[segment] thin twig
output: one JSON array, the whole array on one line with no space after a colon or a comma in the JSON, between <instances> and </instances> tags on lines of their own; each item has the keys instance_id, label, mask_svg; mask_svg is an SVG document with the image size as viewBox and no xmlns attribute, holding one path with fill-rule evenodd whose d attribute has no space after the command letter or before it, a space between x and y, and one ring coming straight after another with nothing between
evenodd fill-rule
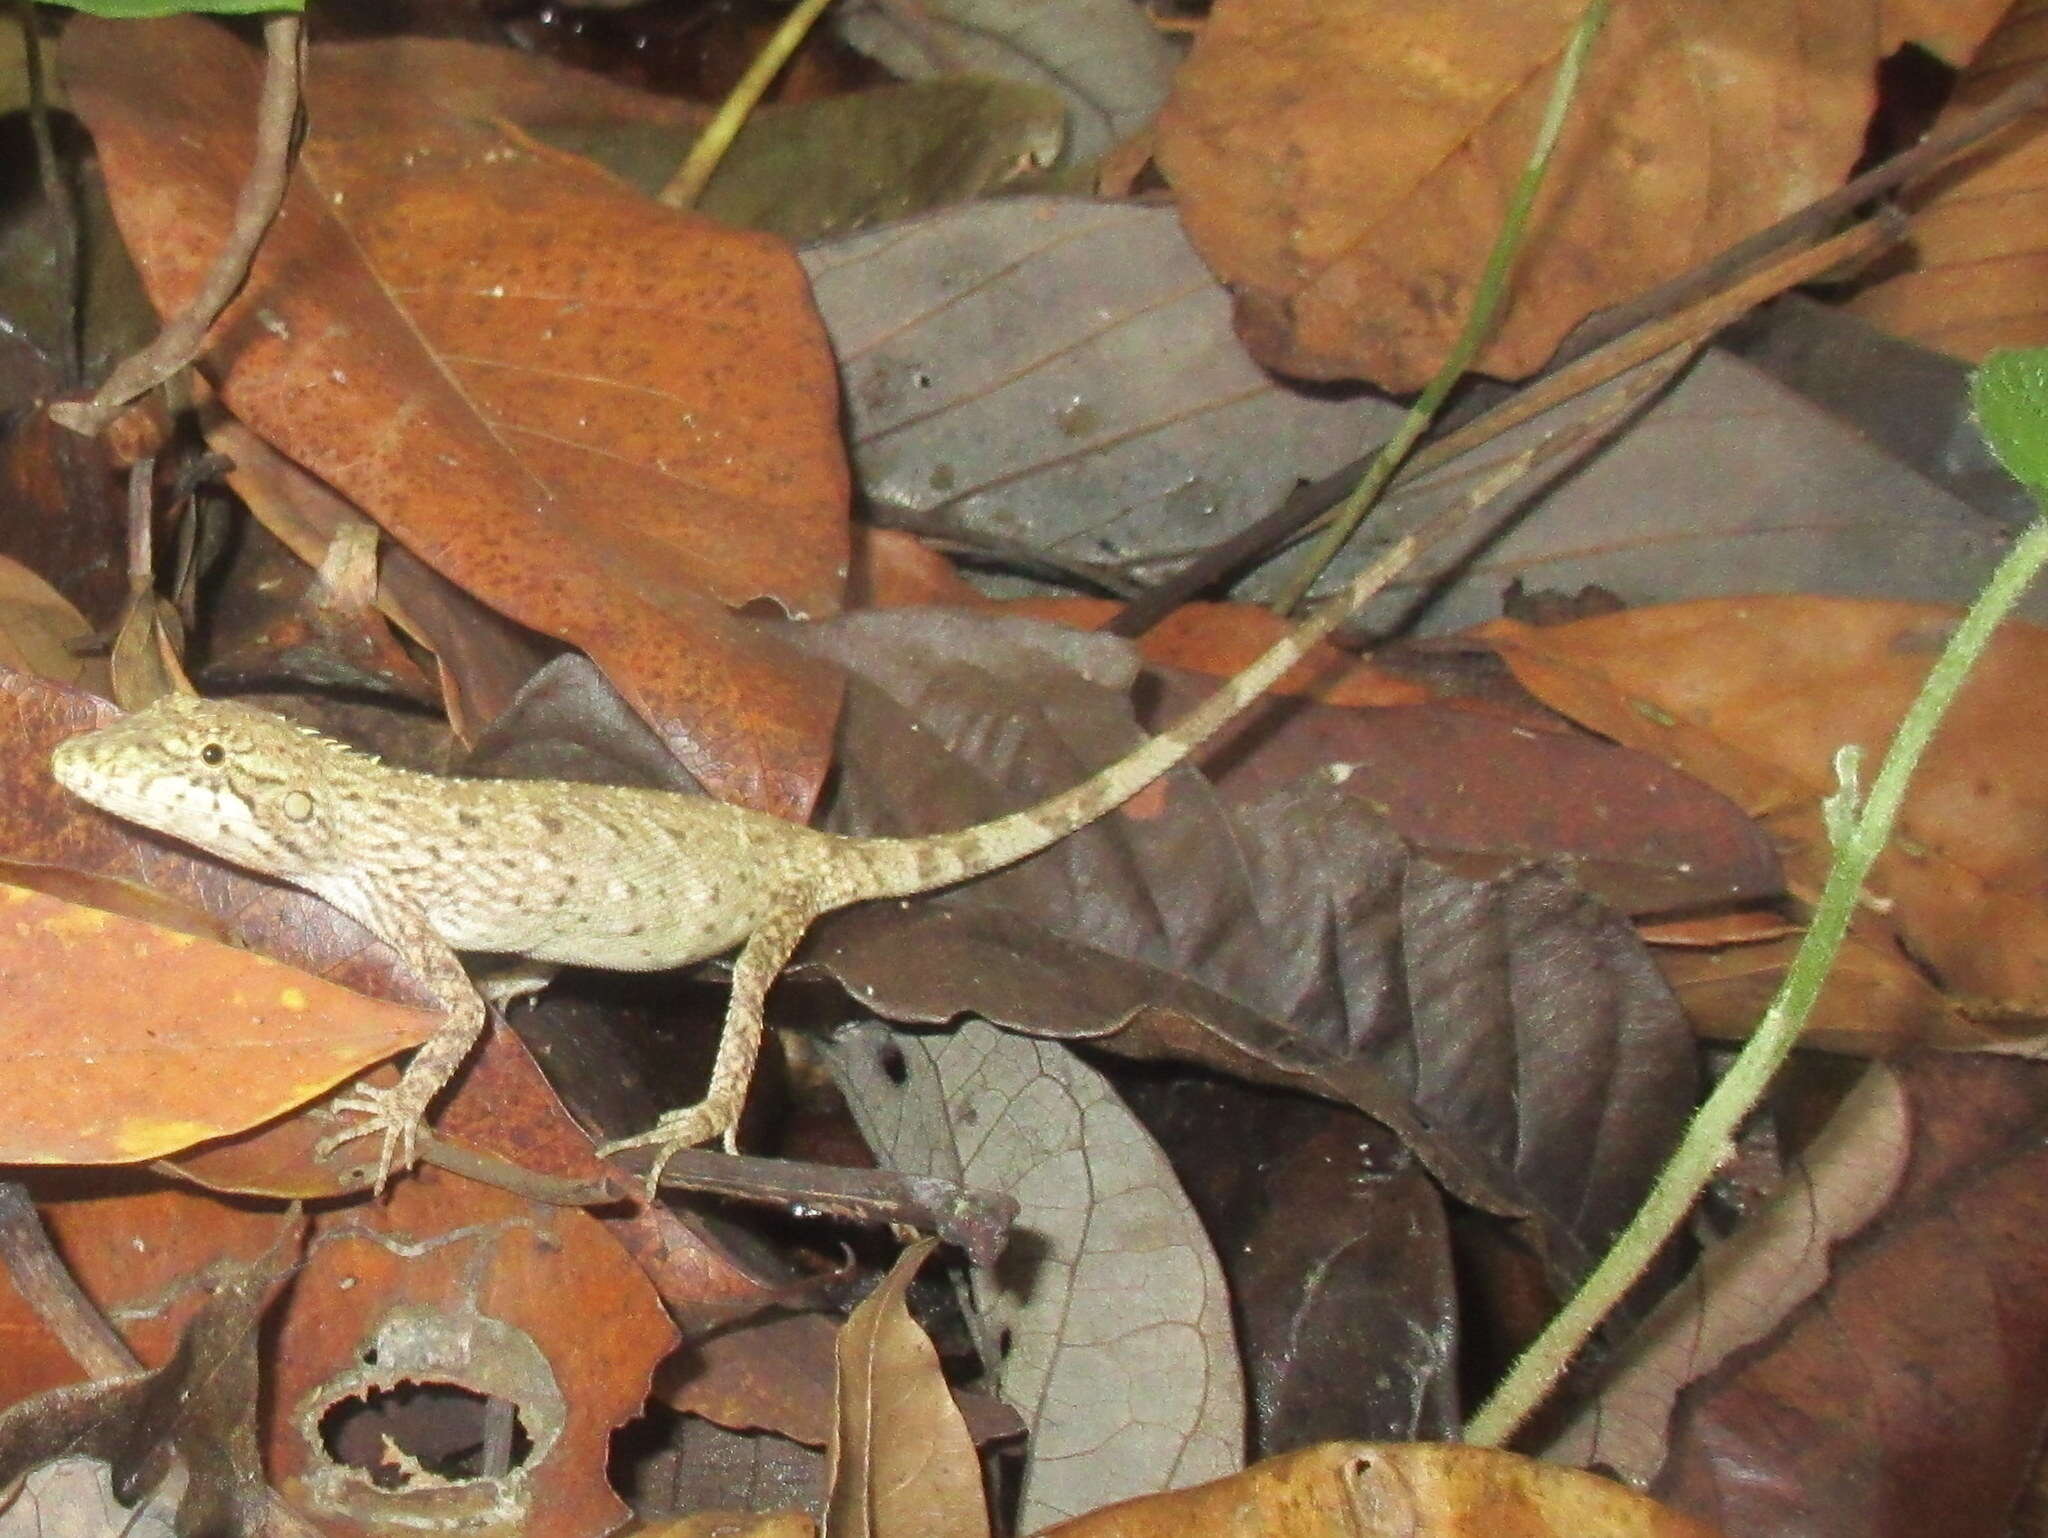
<instances>
[{"instance_id":1,"label":"thin twig","mask_svg":"<svg viewBox=\"0 0 2048 1538\"><path fill-rule=\"evenodd\" d=\"M1002 1253L1019 1209L1016 1200L1007 1194L973 1189L936 1177L729 1155L712 1149L691 1149L672 1156L662 1175L662 1187L701 1192L759 1204L774 1205L798 1215L832 1216L869 1224L903 1224L933 1234L966 1252L978 1265L993 1266Z\"/></svg>"},{"instance_id":2,"label":"thin twig","mask_svg":"<svg viewBox=\"0 0 2048 1538\"><path fill-rule=\"evenodd\" d=\"M2030 72L1981 109L1894 156L1840 188L1650 291L1589 321L1560 349L1559 362L1569 364L1615 345L1618 339L1683 307L1688 316L1715 304L1717 291L1733 292L1754 282L1768 295L1792 284L1772 284L1763 270L1744 277L1759 261L1784 248L1800 244L1877 195L1922 178L2048 100L2048 65ZM1131 602L1105 629L1128 637L1143 633L1168 612L1323 521L1329 508L1358 481L1375 456L1366 455L1316 482L1300 487L1278 508ZM1434 447L1420 451L1399 480L1421 473L1421 461ZM1788 271L1800 261L1796 255L1768 272ZM1491 420L1491 414L1463 431L1477 431ZM1677 329L1690 329L1674 318Z\"/></svg>"},{"instance_id":3,"label":"thin twig","mask_svg":"<svg viewBox=\"0 0 2048 1538\"><path fill-rule=\"evenodd\" d=\"M229 236L194 297L145 348L118 363L90 401L53 404L48 414L62 425L89 436L100 432L133 401L170 378L195 360L215 322L246 281L257 250L281 208L288 180L300 98L302 16L295 11L264 16L266 59L251 168L237 198Z\"/></svg>"},{"instance_id":4,"label":"thin twig","mask_svg":"<svg viewBox=\"0 0 2048 1538\"><path fill-rule=\"evenodd\" d=\"M1763 230L1723 250L1704 263L1592 319L1567 341L1560 354L1563 359L1577 358L1651 318L1689 304L1779 250L1804 243L1877 196L1926 176L1960 153L2048 101L2048 64L2028 73L1978 111L1935 133Z\"/></svg>"},{"instance_id":5,"label":"thin twig","mask_svg":"<svg viewBox=\"0 0 2048 1538\"><path fill-rule=\"evenodd\" d=\"M1864 259L1899 237L1899 222L1889 215L1853 228L1819 246L1795 253L1707 298L1682 313L1644 325L1571 364L1546 375L1465 426L1417 450L1390 487L1390 494L1410 488L1427 474L1546 411L1587 392L1677 345L1703 340L1769 298L1843 263ZM1302 487L1282 505L1127 604L1104 629L1126 637L1143 634L1167 614L1247 564L1304 536L1328 518L1331 505L1356 483L1360 470L1357 463ZM1422 540L1426 546L1449 529L1441 528Z\"/></svg>"},{"instance_id":6,"label":"thin twig","mask_svg":"<svg viewBox=\"0 0 2048 1538\"><path fill-rule=\"evenodd\" d=\"M978 1264L993 1265L1004 1248L1018 1209L1013 1198L932 1177L731 1155L716 1150L692 1149L673 1155L662 1177L662 1188L706 1193L804 1215L834 1217L872 1225L901 1224L933 1234L967 1252ZM422 1138L422 1162L549 1206L602 1207L636 1200L641 1186L611 1179L578 1180L546 1175L461 1143L440 1139L428 1131Z\"/></svg>"},{"instance_id":7,"label":"thin twig","mask_svg":"<svg viewBox=\"0 0 2048 1538\"><path fill-rule=\"evenodd\" d=\"M59 366L66 389L75 389L80 382L81 358L78 221L69 182L63 173L52 130L44 57L34 0L14 0L22 35L30 121L43 197L57 228L53 263L60 299L61 335L59 339Z\"/></svg>"},{"instance_id":8,"label":"thin twig","mask_svg":"<svg viewBox=\"0 0 2048 1538\"><path fill-rule=\"evenodd\" d=\"M683 163L656 195L659 202L673 209L693 208L746 121L784 65L795 52L830 0L802 0L779 26L693 144Z\"/></svg>"},{"instance_id":9,"label":"thin twig","mask_svg":"<svg viewBox=\"0 0 2048 1538\"><path fill-rule=\"evenodd\" d=\"M0 1182L0 1262L18 1293L84 1372L96 1380L126 1377L142 1371L142 1364L83 1290L55 1250L24 1187L17 1182Z\"/></svg>"}]
</instances>

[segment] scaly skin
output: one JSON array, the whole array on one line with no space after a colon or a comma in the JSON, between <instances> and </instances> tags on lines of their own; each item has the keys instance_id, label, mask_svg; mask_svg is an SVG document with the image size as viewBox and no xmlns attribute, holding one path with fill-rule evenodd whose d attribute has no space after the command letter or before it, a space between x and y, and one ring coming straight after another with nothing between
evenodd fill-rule
<instances>
[{"instance_id":1,"label":"scaly skin","mask_svg":"<svg viewBox=\"0 0 2048 1538\"><path fill-rule=\"evenodd\" d=\"M650 1199L668 1160L681 1149L721 1137L729 1151L759 1046L765 992L815 917L859 901L915 895L993 871L1037 852L1120 806L1239 713L1407 564L1412 546L1404 540L1354 580L1344 596L1295 628L1188 716L1086 781L1031 808L959 831L905 839L839 837L704 798L589 784L449 778L402 770L254 708L232 702L171 695L113 724L65 741L52 755L57 780L92 805L318 895L383 939L435 994L446 1015L392 1090L363 1088L336 1104L365 1120L323 1141L320 1153L366 1136L381 1137L376 1187L415 1162L417 1129L486 1026L486 1004L456 954L471 950L633 972L678 967L739 948L723 1034L705 1099L602 1151L653 1146Z\"/></svg>"}]
</instances>

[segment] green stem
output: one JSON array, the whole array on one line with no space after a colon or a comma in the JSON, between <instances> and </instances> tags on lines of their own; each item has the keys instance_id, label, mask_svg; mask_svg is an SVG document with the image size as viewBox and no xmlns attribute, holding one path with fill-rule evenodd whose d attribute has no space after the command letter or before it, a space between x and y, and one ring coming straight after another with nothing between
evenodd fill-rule
<instances>
[{"instance_id":1,"label":"green stem","mask_svg":"<svg viewBox=\"0 0 2048 1538\"><path fill-rule=\"evenodd\" d=\"M746 121L775 78L800 45L830 0L802 0L783 21L694 143L682 164L656 196L659 202L671 208L686 209L693 207Z\"/></svg>"},{"instance_id":2,"label":"green stem","mask_svg":"<svg viewBox=\"0 0 2048 1538\"><path fill-rule=\"evenodd\" d=\"M1531 153L1511 195L1504 219L1477 285L1473 305L1450 352L1358 484L1333 513L1320 539L1272 608L1283 616L1295 610L1354 532L1490 335L1526 232L1527 222L1544 180L1590 51L1605 21L1610 0L1591 0L1567 43Z\"/></svg>"},{"instance_id":3,"label":"green stem","mask_svg":"<svg viewBox=\"0 0 2048 1538\"><path fill-rule=\"evenodd\" d=\"M1902 719L1862 809L1842 840L1806 934L1758 1028L1703 1105L1639 1212L1587 1280L1522 1357L1465 1429L1466 1442L1495 1447L1510 1438L1562 1374L1581 1346L1686 1218L1698 1196L1733 1147L1735 1131L1759 1102L1774 1072L1795 1044L1841 946L1866 878L1889 839L1914 769L1941 719L1999 624L2048 560L2048 518L2041 518L2023 531L1953 632Z\"/></svg>"}]
</instances>

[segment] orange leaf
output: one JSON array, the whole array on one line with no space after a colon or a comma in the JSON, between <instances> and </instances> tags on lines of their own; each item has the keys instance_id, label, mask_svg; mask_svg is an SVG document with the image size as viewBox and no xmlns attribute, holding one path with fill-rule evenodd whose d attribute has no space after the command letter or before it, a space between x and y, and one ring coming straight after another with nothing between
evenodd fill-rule
<instances>
[{"instance_id":1,"label":"orange leaf","mask_svg":"<svg viewBox=\"0 0 2048 1538\"><path fill-rule=\"evenodd\" d=\"M0 1163L122 1163L161 1157L205 1140L247 1128L294 1108L380 1059L421 1042L437 1022L433 1013L360 995L267 958L94 908L83 908L19 887L0 885L0 989L8 997L4 1054L13 1065L0 1110Z\"/></svg>"},{"instance_id":2,"label":"orange leaf","mask_svg":"<svg viewBox=\"0 0 2048 1538\"><path fill-rule=\"evenodd\" d=\"M1871 773L1958 612L1937 605L1792 596L1764 596L1666 605L1540 630L1501 621L1484 629L1522 684L1555 709L1619 741L1656 754L1713 785L1763 822L1783 852L1789 889L1809 900L1817 894L1830 860L1818 804L1834 787L1833 754L1841 744L1860 744ZM1873 909L1859 917L1859 931L1877 952L1885 924L1898 932L1891 967L1924 967L1972 1015L2048 1014L2048 919L2038 895L2048 884L2048 731L2038 709L2039 680L2048 674L2048 630L2011 621L1998 632L1927 752L1905 801L1892 845L1872 872ZM1924 1000L1904 1007L1925 1018Z\"/></svg>"},{"instance_id":3,"label":"orange leaf","mask_svg":"<svg viewBox=\"0 0 2048 1538\"><path fill-rule=\"evenodd\" d=\"M1966 155L1919 191L1910 227L1911 266L1855 296L1848 308L1881 328L1968 360L1979 362L1992 347L2048 344L2048 134L2042 134L2039 110ZM2048 0L2018 0L1960 82L1943 116L1943 124L1978 110L2025 71L2048 61Z\"/></svg>"},{"instance_id":4,"label":"orange leaf","mask_svg":"<svg viewBox=\"0 0 2048 1538\"><path fill-rule=\"evenodd\" d=\"M1474 286L1534 137L1556 63L1583 0L1528 0L1475 7L1469 0L1331 5L1318 0L1218 0L1159 120L1158 160L1177 192L1190 237L1219 277L1239 290L1238 328L1257 358L1280 372L1322 379L1363 377L1392 390L1413 390L1428 380L1469 311ZM1859 153L1870 104L1875 39L1868 9L1802 0L1737 0L1714 4L1615 7L1594 50L1535 214L1499 330L1477 363L1486 372L1514 377L1535 369L1576 321L1671 276L1835 186Z\"/></svg>"},{"instance_id":5,"label":"orange leaf","mask_svg":"<svg viewBox=\"0 0 2048 1538\"><path fill-rule=\"evenodd\" d=\"M1037 1538L1185 1538L1352 1538L1395 1533L1454 1538L1715 1538L1714 1530L1605 1478L1504 1452L1456 1445L1331 1442L1272 1457L1224 1480L1118 1503L1043 1530Z\"/></svg>"},{"instance_id":6,"label":"orange leaf","mask_svg":"<svg viewBox=\"0 0 2048 1538\"><path fill-rule=\"evenodd\" d=\"M509 617L587 650L697 776L730 797L790 813L807 808L826 760L835 694L828 677L722 607L766 596L799 616L834 608L845 557L846 471L839 443L836 374L799 265L781 242L664 210L584 163L449 115L435 127L310 141L241 297L216 327L205 362L227 406L264 437L362 506L413 553ZM63 45L71 101L90 124L123 233L160 309L189 296L218 244L251 153L248 103L255 97L254 57L217 26L193 17L113 24L83 16Z\"/></svg>"}]
</instances>

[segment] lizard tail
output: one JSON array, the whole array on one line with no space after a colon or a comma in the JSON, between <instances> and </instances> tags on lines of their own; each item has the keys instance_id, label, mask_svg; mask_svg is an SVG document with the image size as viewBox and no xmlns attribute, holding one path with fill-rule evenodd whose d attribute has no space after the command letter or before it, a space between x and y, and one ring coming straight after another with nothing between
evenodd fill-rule
<instances>
[{"instance_id":1,"label":"lizard tail","mask_svg":"<svg viewBox=\"0 0 2048 1538\"><path fill-rule=\"evenodd\" d=\"M992 872L1043 850L1119 806L1184 759L1299 662L1311 648L1379 592L1413 557L1416 542L1411 536L1396 543L1353 579L1347 590L1295 627L1181 720L1093 776L1029 808L959 831L908 838L861 838L846 840L843 849L860 873L842 902L909 896Z\"/></svg>"}]
</instances>

